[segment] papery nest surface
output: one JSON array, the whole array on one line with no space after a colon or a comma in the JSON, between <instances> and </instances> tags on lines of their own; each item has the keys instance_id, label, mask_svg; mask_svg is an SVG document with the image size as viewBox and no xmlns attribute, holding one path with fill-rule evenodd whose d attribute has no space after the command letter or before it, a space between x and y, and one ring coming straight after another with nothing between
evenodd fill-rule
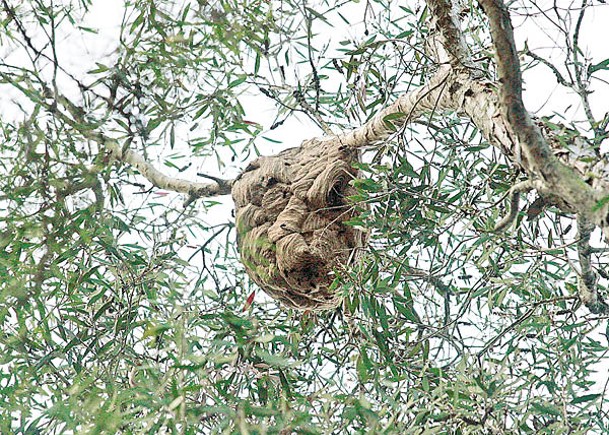
<instances>
[{"instance_id":1,"label":"papery nest surface","mask_svg":"<svg viewBox=\"0 0 609 435\"><path fill-rule=\"evenodd\" d=\"M289 307L304 310L323 310L335 308L342 300L338 292L331 287L336 271L351 263L366 240L366 232L346 223L358 213L358 208L347 199L356 192L351 182L358 176L358 170L354 165L358 160L358 152L333 141L313 139L302 142L300 147L291 148L273 156L261 157L250 163L233 185L232 194L236 208L236 224L240 256L248 274L265 292Z\"/></svg>"}]
</instances>

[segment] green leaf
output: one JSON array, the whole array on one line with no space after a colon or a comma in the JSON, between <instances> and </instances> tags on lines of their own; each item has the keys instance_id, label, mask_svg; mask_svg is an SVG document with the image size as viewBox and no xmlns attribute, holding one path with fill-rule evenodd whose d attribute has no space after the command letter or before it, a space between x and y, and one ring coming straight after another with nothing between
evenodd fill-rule
<instances>
[{"instance_id":1,"label":"green leaf","mask_svg":"<svg viewBox=\"0 0 609 435\"><path fill-rule=\"evenodd\" d=\"M609 69L609 58L606 59L596 64L588 66L588 74L591 74L597 71L601 70L605 70Z\"/></svg>"},{"instance_id":2,"label":"green leaf","mask_svg":"<svg viewBox=\"0 0 609 435\"><path fill-rule=\"evenodd\" d=\"M278 367L285 368L294 367L299 365L299 362L290 359L280 355L272 354L262 349L257 349L256 354L261 360L270 365L274 367Z\"/></svg>"},{"instance_id":3,"label":"green leaf","mask_svg":"<svg viewBox=\"0 0 609 435\"><path fill-rule=\"evenodd\" d=\"M602 396L602 394L588 394L576 397L572 400L571 399L571 404L578 404L587 402L594 401Z\"/></svg>"},{"instance_id":4,"label":"green leaf","mask_svg":"<svg viewBox=\"0 0 609 435\"><path fill-rule=\"evenodd\" d=\"M228 84L228 88L230 89L238 86L243 83L247 80L247 76L246 75L242 75L237 78L233 80Z\"/></svg>"},{"instance_id":5,"label":"green leaf","mask_svg":"<svg viewBox=\"0 0 609 435\"><path fill-rule=\"evenodd\" d=\"M531 404L534 409L540 412L544 415L548 415L561 416L562 414L561 410L557 407L555 405L548 403L544 403L534 402Z\"/></svg>"}]
</instances>

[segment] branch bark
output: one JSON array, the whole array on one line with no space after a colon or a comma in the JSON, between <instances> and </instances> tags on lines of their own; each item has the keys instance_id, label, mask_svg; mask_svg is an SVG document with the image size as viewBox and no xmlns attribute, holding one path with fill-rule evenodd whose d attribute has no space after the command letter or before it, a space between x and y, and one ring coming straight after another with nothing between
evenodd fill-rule
<instances>
[{"instance_id":1,"label":"branch bark","mask_svg":"<svg viewBox=\"0 0 609 435\"><path fill-rule=\"evenodd\" d=\"M159 188L187 194L192 197L197 198L211 197L230 194L233 182L233 180L225 180L215 179L213 183L200 183L178 178L171 177L161 172L145 160L143 156L128 148L126 149L122 147L115 141L102 137L102 145L111 153L112 157L116 159L132 166L143 176L155 186Z\"/></svg>"},{"instance_id":2,"label":"branch bark","mask_svg":"<svg viewBox=\"0 0 609 435\"><path fill-rule=\"evenodd\" d=\"M504 113L508 123L516 137L522 150L520 162L531 176L540 178L548 184L548 189L559 196L564 197L565 202L578 205L580 211L587 214L592 212L595 203L591 188L573 171L563 166L556 158L542 135L540 130L532 121L522 101L522 78L518 56L514 40L513 29L509 13L502 0L480 0L480 4L489 19L492 38L495 48L495 54L500 86L499 91L501 108Z\"/></svg>"},{"instance_id":3,"label":"branch bark","mask_svg":"<svg viewBox=\"0 0 609 435\"><path fill-rule=\"evenodd\" d=\"M436 108L446 106L448 101L441 101L447 97L445 90L452 70L447 67L441 67L427 84L413 91L400 96L395 102L379 112L371 119L360 127L344 133L322 139L329 142L337 141L350 148L360 148L381 142L403 126L417 119L426 113L433 112ZM402 114L402 118L393 118L390 122L386 119L389 115Z\"/></svg>"},{"instance_id":4,"label":"branch bark","mask_svg":"<svg viewBox=\"0 0 609 435\"><path fill-rule=\"evenodd\" d=\"M143 156L127 147L120 146L119 142L94 129L89 129L87 121L83 118L84 111L62 95L54 95L54 100L67 110L70 116L60 111L54 105L46 107L66 123L74 128L87 139L96 142L110 153L111 159L115 159L131 166L138 170L140 174L155 186L161 189L187 194L189 203L196 199L230 194L232 186L234 180L223 180L215 178L213 183L201 183L169 176L163 173L147 162Z\"/></svg>"}]
</instances>

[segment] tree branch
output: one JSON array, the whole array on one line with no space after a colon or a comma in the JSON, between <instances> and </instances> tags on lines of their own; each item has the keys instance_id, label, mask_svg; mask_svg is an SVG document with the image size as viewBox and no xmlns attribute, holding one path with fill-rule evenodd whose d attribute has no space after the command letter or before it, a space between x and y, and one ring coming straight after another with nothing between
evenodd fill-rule
<instances>
[{"instance_id":1,"label":"tree branch","mask_svg":"<svg viewBox=\"0 0 609 435\"><path fill-rule=\"evenodd\" d=\"M230 194L233 181L216 179L214 183L201 183L183 179L170 177L162 173L149 163L139 154L128 148L123 148L115 141L100 135L103 141L102 145L111 152L113 157L136 168L140 173L143 176L154 185L159 188L187 194L192 197L199 198L209 197Z\"/></svg>"},{"instance_id":2,"label":"tree branch","mask_svg":"<svg viewBox=\"0 0 609 435\"><path fill-rule=\"evenodd\" d=\"M574 86L566 80L555 66L547 60L538 55L530 50L525 43L525 54L527 55L536 61L543 64L550 69L555 76L558 83L563 86L568 87Z\"/></svg>"},{"instance_id":3,"label":"tree branch","mask_svg":"<svg viewBox=\"0 0 609 435\"><path fill-rule=\"evenodd\" d=\"M459 22L451 0L428 0L427 4L430 10L432 18L432 22L430 26L430 38L428 41L429 47L436 57L436 61L440 63L449 63L453 69L457 70L461 69L465 66L472 68L469 49L463 38L463 33L459 27Z\"/></svg>"},{"instance_id":4,"label":"tree branch","mask_svg":"<svg viewBox=\"0 0 609 435\"><path fill-rule=\"evenodd\" d=\"M508 228L515 220L519 212L520 194L522 193L526 193L534 189L534 184L530 180L526 180L515 185L509 190L508 195L510 199L509 213L496 224L493 231L500 232Z\"/></svg>"},{"instance_id":5,"label":"tree branch","mask_svg":"<svg viewBox=\"0 0 609 435\"><path fill-rule=\"evenodd\" d=\"M441 67L427 84L411 92L402 95L395 102L376 114L373 118L360 127L344 133L322 139L326 141L337 141L351 148L359 148L375 144L384 140L403 126L426 113L430 113L439 107L443 107L447 104L440 100L447 95L443 91L446 86L451 69L447 67Z\"/></svg>"},{"instance_id":6,"label":"tree branch","mask_svg":"<svg viewBox=\"0 0 609 435\"><path fill-rule=\"evenodd\" d=\"M556 177L555 165L556 161L550 148L547 144L538 128L534 125L522 100L522 78L518 56L514 40L512 23L507 9L502 0L480 0L479 2L489 19L492 39L495 47L495 54L500 84L500 97L502 105L508 120L523 147L527 165L535 175L540 176L544 179Z\"/></svg>"},{"instance_id":7,"label":"tree branch","mask_svg":"<svg viewBox=\"0 0 609 435\"><path fill-rule=\"evenodd\" d=\"M56 101L69 112L72 118L59 111L55 106L46 107L67 124L79 131L85 138L96 142L110 152L112 158L121 161L134 167L149 181L155 186L159 188L189 195L188 203L195 199L230 194L233 180L214 179L214 183L201 183L168 176L164 174L144 159L141 155L127 147L121 147L117 141L108 137L104 134L90 128L83 116L84 110L74 104L63 95L54 95Z\"/></svg>"}]
</instances>

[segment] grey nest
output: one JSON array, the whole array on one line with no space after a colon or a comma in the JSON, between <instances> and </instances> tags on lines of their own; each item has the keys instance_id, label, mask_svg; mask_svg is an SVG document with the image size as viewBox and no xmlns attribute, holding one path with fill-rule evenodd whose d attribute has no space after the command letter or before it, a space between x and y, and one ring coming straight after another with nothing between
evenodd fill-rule
<instances>
[{"instance_id":1,"label":"grey nest","mask_svg":"<svg viewBox=\"0 0 609 435\"><path fill-rule=\"evenodd\" d=\"M358 170L352 166L358 159L358 152L333 141L313 139L305 141L300 147L288 149L274 156L261 157L252 162L233 184L232 194L236 207L236 224L240 256L248 274L266 293L290 307L302 310L324 310L336 308L341 303L341 296L331 285L335 278L335 272L352 262L366 241L366 232L345 223L358 213L358 208L349 203L348 197L356 192L350 181L358 177Z\"/></svg>"}]
</instances>

